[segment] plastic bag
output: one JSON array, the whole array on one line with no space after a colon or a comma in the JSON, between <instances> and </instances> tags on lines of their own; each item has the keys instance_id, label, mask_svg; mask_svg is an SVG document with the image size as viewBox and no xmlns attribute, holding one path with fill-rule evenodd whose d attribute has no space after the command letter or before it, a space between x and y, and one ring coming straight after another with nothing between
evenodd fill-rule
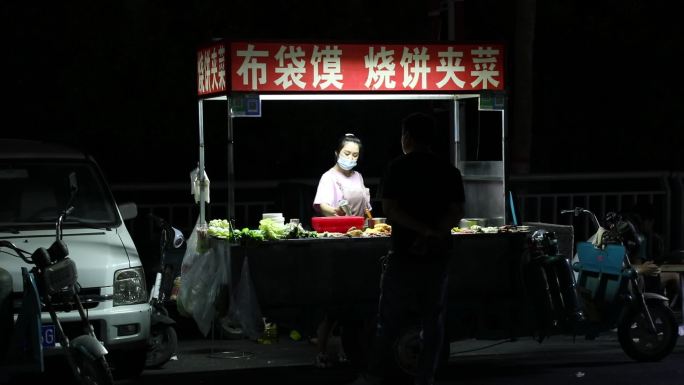
<instances>
[{"instance_id":1,"label":"plastic bag","mask_svg":"<svg viewBox=\"0 0 684 385\"><path fill-rule=\"evenodd\" d=\"M240 280L233 293L228 312L228 317L231 321L240 325L243 334L253 339L255 339L261 335L263 331L262 315L250 273L247 256L245 257L240 276Z\"/></svg>"},{"instance_id":2,"label":"plastic bag","mask_svg":"<svg viewBox=\"0 0 684 385\"><path fill-rule=\"evenodd\" d=\"M197 256L191 267L183 276L180 297L185 310L190 314L196 322L199 329L205 336L209 333L216 313L215 302L222 285L226 282L226 274L222 257L216 253L211 249Z\"/></svg>"},{"instance_id":3,"label":"plastic bag","mask_svg":"<svg viewBox=\"0 0 684 385\"><path fill-rule=\"evenodd\" d=\"M205 198L205 202L210 204L210 182L205 169L204 174L204 183L202 183L202 178L200 178L199 167L190 172L191 188L191 193L194 197L195 203L199 203L200 199L200 195L202 187L205 189L206 193Z\"/></svg>"},{"instance_id":4,"label":"plastic bag","mask_svg":"<svg viewBox=\"0 0 684 385\"><path fill-rule=\"evenodd\" d=\"M199 253L196 249L198 223L188 241L187 249L181 267L181 285L178 296L178 300L182 305L184 312L191 316L197 324L199 330L206 336L210 331L216 312L215 301L222 286L228 281L226 266L223 256L212 249Z\"/></svg>"},{"instance_id":5,"label":"plastic bag","mask_svg":"<svg viewBox=\"0 0 684 385\"><path fill-rule=\"evenodd\" d=\"M189 238L186 241L186 248L184 256L181 265L181 277L191 267L195 259L199 254L197 251L197 231L199 227L199 216Z\"/></svg>"}]
</instances>

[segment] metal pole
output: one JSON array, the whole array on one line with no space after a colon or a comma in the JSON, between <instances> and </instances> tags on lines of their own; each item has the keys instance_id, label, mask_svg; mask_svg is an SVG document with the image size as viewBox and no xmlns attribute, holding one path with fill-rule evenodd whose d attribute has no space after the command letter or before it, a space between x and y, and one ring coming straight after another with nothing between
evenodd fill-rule
<instances>
[{"instance_id":1,"label":"metal pole","mask_svg":"<svg viewBox=\"0 0 684 385\"><path fill-rule=\"evenodd\" d=\"M507 144L508 146L508 123L506 113L507 102L505 99L503 108L501 111L501 141L502 155L501 153L502 161L502 191L503 207L504 211L503 215L504 225L514 222L512 220L515 215L513 212L514 208L511 204L512 203L507 201L508 177L509 172L507 159L508 153ZM516 218L516 222L522 223L522 219Z\"/></svg>"},{"instance_id":2,"label":"metal pole","mask_svg":"<svg viewBox=\"0 0 684 385\"><path fill-rule=\"evenodd\" d=\"M204 152L204 139L203 110L203 100L198 100L199 126L199 169L200 191L200 220L199 225L202 226L206 225L205 208L206 193L205 189L206 180L204 176L205 175Z\"/></svg>"},{"instance_id":3,"label":"metal pole","mask_svg":"<svg viewBox=\"0 0 684 385\"><path fill-rule=\"evenodd\" d=\"M447 4L447 8L448 30L447 32L449 41L454 41L456 36L455 30L456 26L455 25L456 22L455 17L455 0L448 0Z\"/></svg>"},{"instance_id":4,"label":"metal pole","mask_svg":"<svg viewBox=\"0 0 684 385\"><path fill-rule=\"evenodd\" d=\"M233 120L232 107L230 97L227 97L227 107L228 111L227 128L227 194L226 217L229 221L235 219L235 200L234 193L235 195L234 186L235 177L234 166L234 148L233 125Z\"/></svg>"},{"instance_id":5,"label":"metal pole","mask_svg":"<svg viewBox=\"0 0 684 385\"><path fill-rule=\"evenodd\" d=\"M452 144L451 153L453 165L456 167L460 167L460 159L461 155L460 151L461 137L460 129L461 127L460 123L461 115L460 107L461 103L457 100L459 99L454 99L450 107L452 109L451 124L452 129L450 135L452 139Z\"/></svg>"}]
</instances>

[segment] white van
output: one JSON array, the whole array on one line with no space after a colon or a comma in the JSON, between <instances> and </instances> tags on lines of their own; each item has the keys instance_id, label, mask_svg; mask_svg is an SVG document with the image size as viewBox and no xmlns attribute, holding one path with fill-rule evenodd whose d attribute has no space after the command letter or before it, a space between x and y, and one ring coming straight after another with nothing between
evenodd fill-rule
<instances>
[{"instance_id":1,"label":"white van","mask_svg":"<svg viewBox=\"0 0 684 385\"><path fill-rule=\"evenodd\" d=\"M150 326L151 310L148 300L144 273L138 253L123 221L138 215L134 203L117 206L101 171L93 159L78 151L57 145L25 140L0 139L0 239L7 240L26 251L32 252L39 247L49 247L56 237L55 224L59 212L65 208L70 195L69 175L75 172L78 189L73 205L74 210L63 224L63 238L69 250L69 257L75 261L78 272L79 294L98 338L109 351L107 358L117 379L138 375L144 369ZM15 306L17 312L22 289L21 266L32 268L19 259L0 251L0 266L12 274ZM68 335L70 328L78 326L79 312L63 310L59 315ZM42 321L47 324L52 323L48 313L43 313Z\"/></svg>"}]
</instances>

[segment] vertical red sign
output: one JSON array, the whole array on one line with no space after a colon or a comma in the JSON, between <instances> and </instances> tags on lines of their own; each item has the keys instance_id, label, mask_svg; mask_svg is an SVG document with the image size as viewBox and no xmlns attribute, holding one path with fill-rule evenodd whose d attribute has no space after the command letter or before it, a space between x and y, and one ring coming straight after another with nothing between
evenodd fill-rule
<instances>
[{"instance_id":1,"label":"vertical red sign","mask_svg":"<svg viewBox=\"0 0 684 385\"><path fill-rule=\"evenodd\" d=\"M206 95L224 92L227 90L226 67L226 47L224 43L220 43L205 47L198 50L197 55L197 71L198 95Z\"/></svg>"}]
</instances>

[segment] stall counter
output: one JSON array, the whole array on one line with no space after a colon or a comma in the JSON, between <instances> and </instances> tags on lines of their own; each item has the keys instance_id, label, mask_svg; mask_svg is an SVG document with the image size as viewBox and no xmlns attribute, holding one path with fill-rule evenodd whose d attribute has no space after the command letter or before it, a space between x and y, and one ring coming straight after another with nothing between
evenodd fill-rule
<instances>
[{"instance_id":1,"label":"stall counter","mask_svg":"<svg viewBox=\"0 0 684 385\"><path fill-rule=\"evenodd\" d=\"M249 270L259 307L264 316L276 319L294 316L302 309L309 308L341 309L348 316L364 318L374 311L378 299L381 268L380 258L386 254L390 243L389 237L363 237L353 238L341 237L268 241L249 246L231 244L223 240L212 238L209 245L217 255L227 259L232 288L239 282L244 261L248 261ZM516 316L509 314L519 308L523 297L522 270L525 254L527 233L463 234L453 235L454 247L450 252L449 275L449 302L482 314L503 312L505 317Z\"/></svg>"}]
</instances>

